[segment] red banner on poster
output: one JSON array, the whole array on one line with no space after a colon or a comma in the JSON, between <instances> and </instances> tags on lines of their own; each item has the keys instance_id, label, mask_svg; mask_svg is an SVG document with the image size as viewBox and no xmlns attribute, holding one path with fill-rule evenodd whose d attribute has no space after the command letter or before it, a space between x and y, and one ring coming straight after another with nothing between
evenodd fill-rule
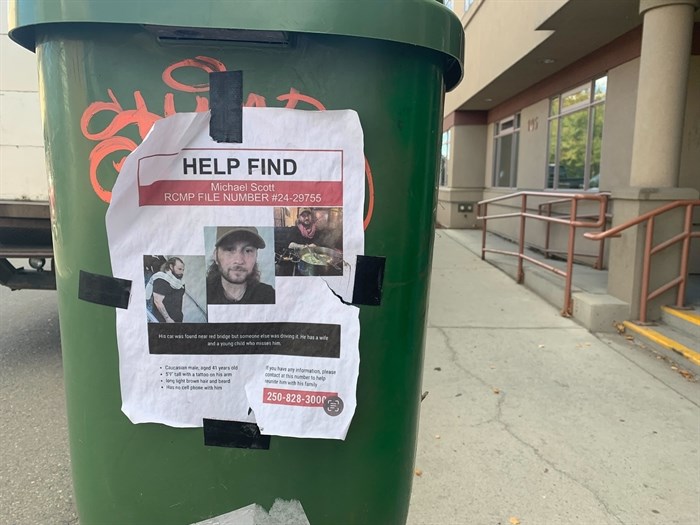
<instances>
[{"instance_id":1,"label":"red banner on poster","mask_svg":"<svg viewBox=\"0 0 700 525\"><path fill-rule=\"evenodd\" d=\"M162 180L146 186L139 186L139 206L343 206L343 191L342 182L322 181L278 181L202 180Z\"/></svg>"}]
</instances>

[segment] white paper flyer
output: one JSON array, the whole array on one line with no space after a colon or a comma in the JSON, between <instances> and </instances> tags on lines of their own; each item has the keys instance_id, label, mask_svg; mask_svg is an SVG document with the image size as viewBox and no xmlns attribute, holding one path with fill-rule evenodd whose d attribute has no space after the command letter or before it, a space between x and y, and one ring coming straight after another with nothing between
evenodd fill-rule
<instances>
[{"instance_id":1,"label":"white paper flyer","mask_svg":"<svg viewBox=\"0 0 700 525\"><path fill-rule=\"evenodd\" d=\"M352 300L356 255L363 255L364 162L362 129L355 111L312 112L271 108L243 108L243 143L216 143L209 137L209 113L180 113L157 122L143 142L126 160L115 185L106 221L113 276L133 281L129 309L117 310L117 331L123 411L133 423L154 422L177 427L201 427L203 418L257 423L263 435L344 439L354 413L359 362L359 309L344 303Z\"/></svg>"}]
</instances>

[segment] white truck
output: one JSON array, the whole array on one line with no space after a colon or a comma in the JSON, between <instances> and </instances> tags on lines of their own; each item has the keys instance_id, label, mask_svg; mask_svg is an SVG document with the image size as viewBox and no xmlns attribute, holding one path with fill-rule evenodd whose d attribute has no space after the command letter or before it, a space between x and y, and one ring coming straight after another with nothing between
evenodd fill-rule
<instances>
[{"instance_id":1,"label":"white truck","mask_svg":"<svg viewBox=\"0 0 700 525\"><path fill-rule=\"evenodd\" d=\"M7 5L3 0L0 18L0 284L16 289L30 288L39 289L55 289L49 206L49 189L46 172L37 75L36 58L33 54L17 45L9 39L6 14Z\"/></svg>"}]
</instances>

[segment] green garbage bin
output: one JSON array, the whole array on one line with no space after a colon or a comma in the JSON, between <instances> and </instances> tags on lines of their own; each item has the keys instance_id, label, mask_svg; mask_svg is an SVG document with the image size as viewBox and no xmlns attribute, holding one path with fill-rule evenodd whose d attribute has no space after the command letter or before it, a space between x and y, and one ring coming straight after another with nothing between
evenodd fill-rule
<instances>
[{"instance_id":1,"label":"green garbage bin","mask_svg":"<svg viewBox=\"0 0 700 525\"><path fill-rule=\"evenodd\" d=\"M56 270L75 497L82 524L188 524L255 503L269 508L276 498L300 500L312 525L404 523L407 515L413 472L431 258L444 93L458 83L462 75L463 29L457 17L438 0L301 0L235 1L227 0L118 2L111 0L9 0L10 38L37 53L50 190ZM112 275L104 219L113 185L124 157L138 145L156 120L173 113L207 109L207 72L236 69L245 72L244 103L249 106L288 107L302 110L353 109L359 114L363 128L368 172L365 209L365 253L387 257L381 306L361 306L360 368L355 416L345 441L273 437L268 451L204 446L201 429L179 429L157 424L132 424L121 411L114 310L77 299L79 270Z\"/></svg>"}]
</instances>

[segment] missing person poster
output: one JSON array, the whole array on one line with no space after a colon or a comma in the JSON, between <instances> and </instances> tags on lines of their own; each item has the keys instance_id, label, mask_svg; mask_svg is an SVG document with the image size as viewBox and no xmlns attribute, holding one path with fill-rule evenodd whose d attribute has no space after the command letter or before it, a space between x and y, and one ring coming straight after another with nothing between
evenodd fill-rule
<instances>
[{"instance_id":1,"label":"missing person poster","mask_svg":"<svg viewBox=\"0 0 700 525\"><path fill-rule=\"evenodd\" d=\"M129 307L116 313L123 411L133 423L152 422L178 427L201 427L204 419L255 422L263 435L344 439L355 410L359 355L359 310L351 304L357 255L363 254L364 162L362 129L354 111L313 112L267 108L243 108L243 143L215 143L209 136L209 113L182 113L157 121L141 145L127 158L114 187L106 221L113 275L133 281Z\"/></svg>"}]
</instances>

